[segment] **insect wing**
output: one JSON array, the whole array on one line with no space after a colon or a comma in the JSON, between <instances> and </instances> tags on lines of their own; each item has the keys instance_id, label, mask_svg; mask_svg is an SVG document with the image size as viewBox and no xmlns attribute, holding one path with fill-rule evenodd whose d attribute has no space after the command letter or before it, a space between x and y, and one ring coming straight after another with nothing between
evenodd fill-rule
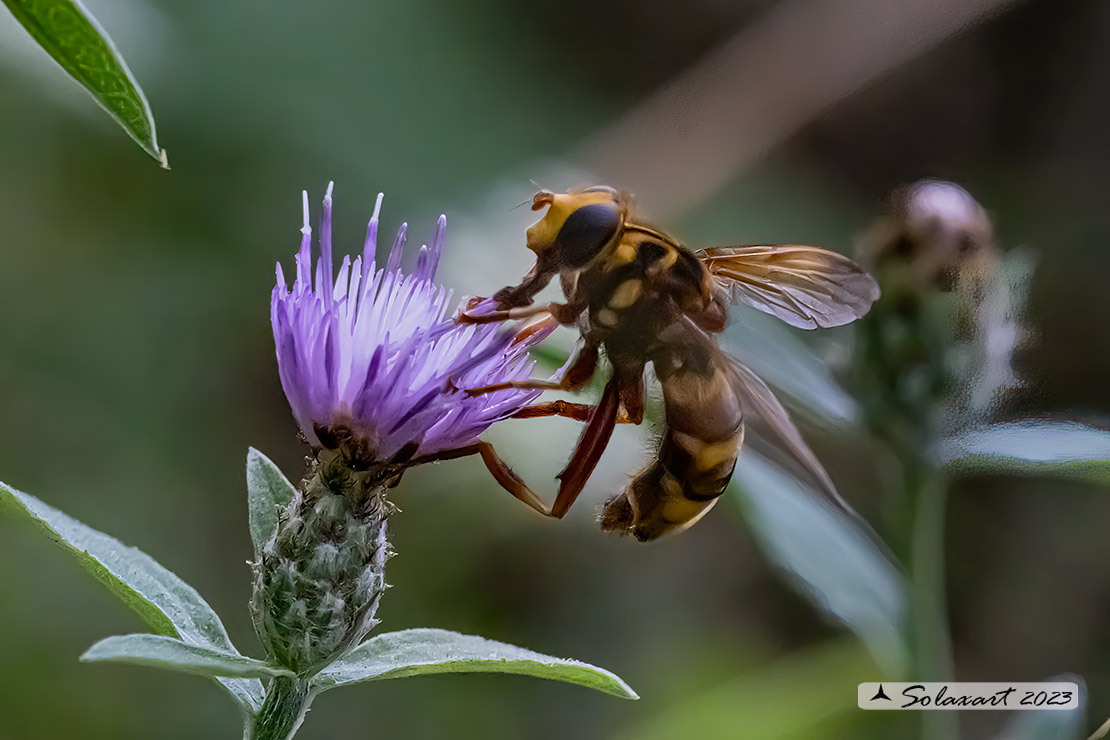
<instances>
[{"instance_id":1,"label":"insect wing","mask_svg":"<svg viewBox=\"0 0 1110 740\"><path fill-rule=\"evenodd\" d=\"M858 516L852 508L839 494L825 469L803 438L784 407L764 381L751 370L734 358L723 353L732 380L746 411L761 419L782 442L787 452L798 461L819 484L824 493L843 511Z\"/></svg>"},{"instance_id":2,"label":"insect wing","mask_svg":"<svg viewBox=\"0 0 1110 740\"><path fill-rule=\"evenodd\" d=\"M734 298L782 320L795 327L806 329L825 328L846 324L864 315L879 296L879 288L874 279L852 260L835 252L808 246L779 245L775 246L752 246L718 247L698 251L696 255L724 289L730 290Z\"/></svg>"}]
</instances>

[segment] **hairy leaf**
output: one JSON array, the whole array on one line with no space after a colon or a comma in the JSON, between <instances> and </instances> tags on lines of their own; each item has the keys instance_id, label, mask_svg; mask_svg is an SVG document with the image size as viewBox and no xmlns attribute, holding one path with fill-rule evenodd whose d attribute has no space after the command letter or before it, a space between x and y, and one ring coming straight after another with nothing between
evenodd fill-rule
<instances>
[{"instance_id":1,"label":"hairy leaf","mask_svg":"<svg viewBox=\"0 0 1110 740\"><path fill-rule=\"evenodd\" d=\"M127 546L115 539L89 527L31 496L0 483L0 508L31 523L62 549L71 555L98 580L135 612L159 635L177 637L191 644L237 654L220 619L195 589L139 549ZM258 680L224 679L222 683L243 706L253 711L261 705L262 687Z\"/></svg>"},{"instance_id":2,"label":"hairy leaf","mask_svg":"<svg viewBox=\"0 0 1110 740\"><path fill-rule=\"evenodd\" d=\"M213 677L237 677L241 678L283 676L293 676L293 672L270 666L263 662L236 654L190 644L175 638L149 634L133 634L109 637L96 643L81 656L81 660L87 662L109 661L138 664Z\"/></svg>"},{"instance_id":3,"label":"hairy leaf","mask_svg":"<svg viewBox=\"0 0 1110 740\"><path fill-rule=\"evenodd\" d=\"M277 466L262 453L253 447L248 450L246 466L248 497L250 534L257 554L274 535L277 531L280 512L289 504L295 492L293 487Z\"/></svg>"},{"instance_id":4,"label":"hairy leaf","mask_svg":"<svg viewBox=\"0 0 1110 740\"><path fill-rule=\"evenodd\" d=\"M366 681L445 673L502 673L524 675L577 684L627 699L639 699L638 695L620 678L606 670L578 661L556 658L507 644L445 630L422 628L383 634L368 640L346 657L335 662L316 677L315 684L323 689Z\"/></svg>"}]
</instances>

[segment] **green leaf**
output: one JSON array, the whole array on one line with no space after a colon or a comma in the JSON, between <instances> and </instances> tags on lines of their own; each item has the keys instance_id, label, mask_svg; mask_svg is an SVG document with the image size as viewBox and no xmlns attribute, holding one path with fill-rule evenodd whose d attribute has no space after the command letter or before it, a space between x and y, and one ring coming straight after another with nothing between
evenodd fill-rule
<instances>
[{"instance_id":1,"label":"green leaf","mask_svg":"<svg viewBox=\"0 0 1110 740\"><path fill-rule=\"evenodd\" d=\"M1075 709L1047 711L1038 711L1030 710L1013 712L1013 717L997 737L1006 740L1081 740L1084 736L1081 731L1084 723L1086 711L1086 685L1081 677L1071 674L1065 674L1046 679L1051 682L1075 682L1080 688L1079 706ZM1105 737L1096 731L1089 737L1094 738Z\"/></svg>"},{"instance_id":2,"label":"green leaf","mask_svg":"<svg viewBox=\"0 0 1110 740\"><path fill-rule=\"evenodd\" d=\"M237 654L218 616L195 589L143 552L89 527L31 496L0 483L0 508L36 526L142 618L158 634L179 638L191 644ZM261 704L263 694L261 683L254 679L223 679L222 683L245 708L255 712Z\"/></svg>"},{"instance_id":3,"label":"green leaf","mask_svg":"<svg viewBox=\"0 0 1110 740\"><path fill-rule=\"evenodd\" d=\"M144 94L106 32L78 0L3 0L15 17L38 43L62 68L88 91L94 99L144 150L168 169L163 152L158 146L153 116Z\"/></svg>"},{"instance_id":4,"label":"green leaf","mask_svg":"<svg viewBox=\"0 0 1110 740\"><path fill-rule=\"evenodd\" d=\"M133 634L106 638L91 646L79 660L87 662L109 661L151 666L212 677L237 677L241 678L283 676L295 676L291 671L272 667L263 662L232 653L189 644L179 639L149 634Z\"/></svg>"},{"instance_id":5,"label":"green leaf","mask_svg":"<svg viewBox=\"0 0 1110 740\"><path fill-rule=\"evenodd\" d=\"M802 592L821 609L842 622L859 636L879 664L893 675L900 675L906 664L903 630L906 612L906 586L902 575L873 542L872 536L842 512L835 509L818 494L749 449L740 457L731 488L758 543L768 558L790 574Z\"/></svg>"},{"instance_id":6,"label":"green leaf","mask_svg":"<svg viewBox=\"0 0 1110 740\"><path fill-rule=\"evenodd\" d=\"M1035 419L995 424L961 433L946 440L940 448L941 459L951 471L963 473L1046 475L1100 483L1110 483L1110 431L1075 422Z\"/></svg>"},{"instance_id":7,"label":"green leaf","mask_svg":"<svg viewBox=\"0 0 1110 740\"><path fill-rule=\"evenodd\" d=\"M251 446L248 452L246 466L249 514L249 527L256 554L272 539L278 528L279 515L293 498L295 491L293 487L277 466L262 453Z\"/></svg>"},{"instance_id":8,"label":"green leaf","mask_svg":"<svg viewBox=\"0 0 1110 740\"><path fill-rule=\"evenodd\" d=\"M424 628L407 630L379 635L362 644L346 657L335 662L321 672L314 680L315 686L324 689L366 681L446 673L502 673L524 675L576 684L628 699L639 699L638 695L621 679L608 671L582 662L556 658L507 644L445 630Z\"/></svg>"}]
</instances>

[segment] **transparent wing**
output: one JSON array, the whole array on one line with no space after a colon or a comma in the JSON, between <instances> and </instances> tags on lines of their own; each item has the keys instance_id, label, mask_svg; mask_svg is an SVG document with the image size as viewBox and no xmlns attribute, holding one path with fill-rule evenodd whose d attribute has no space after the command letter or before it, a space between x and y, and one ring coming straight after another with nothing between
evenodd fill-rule
<instances>
[{"instance_id":1,"label":"transparent wing","mask_svg":"<svg viewBox=\"0 0 1110 740\"><path fill-rule=\"evenodd\" d=\"M896 565L898 560L870 525L839 493L825 469L803 438L787 412L768 386L752 371L732 356L722 352L720 356L725 359L726 368L745 407L746 412L762 420L786 450L818 484L820 491L841 511L860 527L883 553Z\"/></svg>"},{"instance_id":2,"label":"transparent wing","mask_svg":"<svg viewBox=\"0 0 1110 740\"><path fill-rule=\"evenodd\" d=\"M776 317L796 327L806 329L825 328L846 324L864 315L879 296L879 287L872 277L852 260L835 252L813 247L790 245L752 246L718 247L698 251L696 255L724 289L729 290L735 299Z\"/></svg>"},{"instance_id":3,"label":"transparent wing","mask_svg":"<svg viewBox=\"0 0 1110 740\"><path fill-rule=\"evenodd\" d=\"M851 507L841 498L828 474L814 453L806 443L784 407L764 381L751 370L730 355L721 353L733 384L747 412L759 418L767 425L789 454L804 467L831 499L843 510L852 511Z\"/></svg>"}]
</instances>

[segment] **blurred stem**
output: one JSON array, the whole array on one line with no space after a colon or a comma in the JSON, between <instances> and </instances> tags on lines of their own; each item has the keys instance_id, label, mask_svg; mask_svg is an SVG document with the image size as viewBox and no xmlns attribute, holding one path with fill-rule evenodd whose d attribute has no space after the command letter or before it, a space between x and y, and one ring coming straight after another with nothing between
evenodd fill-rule
<instances>
[{"instance_id":1,"label":"blurred stem","mask_svg":"<svg viewBox=\"0 0 1110 740\"><path fill-rule=\"evenodd\" d=\"M301 678L274 677L268 687L265 702L255 719L248 740L287 740L293 736L299 728L314 697L308 681Z\"/></svg>"},{"instance_id":2,"label":"blurred stem","mask_svg":"<svg viewBox=\"0 0 1110 740\"><path fill-rule=\"evenodd\" d=\"M907 474L906 488L907 507L912 514L909 524L909 561L911 573L912 643L910 650L912 662L910 681L951 681L954 674L948 625L945 578L945 520L948 490L944 478L922 467L916 467ZM923 740L956 740L958 733L957 714L949 711L922 711L921 715Z\"/></svg>"}]
</instances>

